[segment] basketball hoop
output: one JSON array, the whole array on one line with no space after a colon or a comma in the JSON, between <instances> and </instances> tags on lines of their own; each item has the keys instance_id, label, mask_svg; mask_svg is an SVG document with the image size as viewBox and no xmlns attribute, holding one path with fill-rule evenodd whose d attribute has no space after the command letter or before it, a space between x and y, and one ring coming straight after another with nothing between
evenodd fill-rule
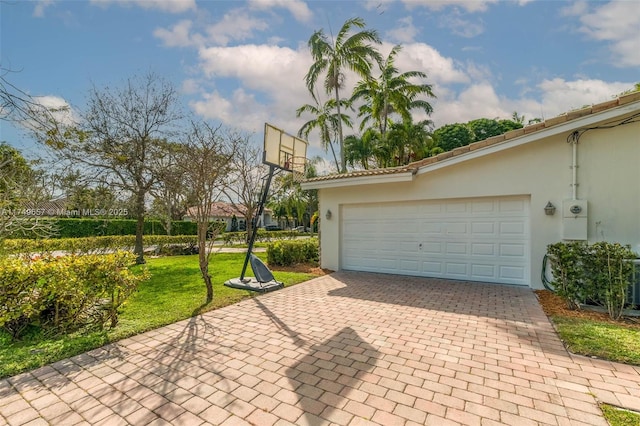
<instances>
[{"instance_id":1,"label":"basketball hoop","mask_svg":"<svg viewBox=\"0 0 640 426\"><path fill-rule=\"evenodd\" d=\"M305 179L308 165L310 163L306 157L292 157L289 170L292 172L292 178L293 182L298 183Z\"/></svg>"},{"instance_id":2,"label":"basketball hoop","mask_svg":"<svg viewBox=\"0 0 640 426\"><path fill-rule=\"evenodd\" d=\"M267 199L270 185L276 169L292 172L293 182L299 182L304 179L307 165L306 153L308 142L295 136L289 134L265 122L264 140L263 163L269 166L269 173L266 179L256 214L256 218L262 215ZM248 246L247 252L240 277L226 281L224 285L229 287L264 292L283 288L284 284L276 281L266 266L257 258L251 254L257 233L257 227L253 227ZM245 273L252 256L254 260L250 264L257 278L246 278Z\"/></svg>"}]
</instances>

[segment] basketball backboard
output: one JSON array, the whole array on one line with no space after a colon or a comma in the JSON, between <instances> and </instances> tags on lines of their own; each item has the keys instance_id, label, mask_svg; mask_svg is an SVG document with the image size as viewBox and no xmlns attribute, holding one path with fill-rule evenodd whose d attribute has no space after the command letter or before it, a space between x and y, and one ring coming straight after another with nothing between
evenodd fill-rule
<instances>
[{"instance_id":1,"label":"basketball backboard","mask_svg":"<svg viewBox=\"0 0 640 426\"><path fill-rule=\"evenodd\" d=\"M306 162L306 154L308 143L307 141L291 135L265 122L263 163L298 174L304 174Z\"/></svg>"}]
</instances>

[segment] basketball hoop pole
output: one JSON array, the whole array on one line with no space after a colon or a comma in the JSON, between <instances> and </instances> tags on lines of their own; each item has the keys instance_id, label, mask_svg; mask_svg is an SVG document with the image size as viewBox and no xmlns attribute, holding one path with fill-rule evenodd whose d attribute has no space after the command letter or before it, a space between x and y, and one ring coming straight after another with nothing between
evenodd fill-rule
<instances>
[{"instance_id":1,"label":"basketball hoop pole","mask_svg":"<svg viewBox=\"0 0 640 426\"><path fill-rule=\"evenodd\" d=\"M265 186L261 198L255 218L249 243L247 252L240 277L240 281L244 280L246 271L251 255L253 246L257 235L258 229L258 220L263 213L266 202L268 195L272 178L274 174L275 169L275 165L269 165L269 172Z\"/></svg>"}]
</instances>

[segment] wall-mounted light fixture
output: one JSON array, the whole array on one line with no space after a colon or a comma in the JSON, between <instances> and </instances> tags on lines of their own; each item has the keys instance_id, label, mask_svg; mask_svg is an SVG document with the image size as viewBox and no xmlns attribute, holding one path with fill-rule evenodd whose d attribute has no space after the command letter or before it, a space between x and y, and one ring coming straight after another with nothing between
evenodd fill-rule
<instances>
[{"instance_id":1,"label":"wall-mounted light fixture","mask_svg":"<svg viewBox=\"0 0 640 426\"><path fill-rule=\"evenodd\" d=\"M548 215L554 215L556 210L556 207L549 201L544 208L545 214Z\"/></svg>"},{"instance_id":2,"label":"wall-mounted light fixture","mask_svg":"<svg viewBox=\"0 0 640 426\"><path fill-rule=\"evenodd\" d=\"M331 219L332 215L332 214L331 210L328 209L325 215L326 219L329 220Z\"/></svg>"}]
</instances>

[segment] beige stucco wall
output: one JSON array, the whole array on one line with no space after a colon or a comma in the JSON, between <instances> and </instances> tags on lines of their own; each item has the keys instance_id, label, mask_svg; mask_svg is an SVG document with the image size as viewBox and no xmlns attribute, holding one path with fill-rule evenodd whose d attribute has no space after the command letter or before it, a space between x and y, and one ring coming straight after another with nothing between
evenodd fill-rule
<instances>
[{"instance_id":1,"label":"beige stucco wall","mask_svg":"<svg viewBox=\"0 0 640 426\"><path fill-rule=\"evenodd\" d=\"M530 197L531 273L530 285L534 288L542 288L540 276L542 261L547 245L562 240L562 201L572 197L572 146L567 141L568 132L435 170L419 172L411 182L371 184L337 188L320 189L321 235L322 267L334 270L341 269L339 242L341 209L345 204L494 196L524 195ZM588 200L588 239L592 241L603 240L630 244L634 250L640 251L640 122L605 130L590 130L581 136L577 150L577 198ZM558 208L554 216L545 215L544 208L549 200ZM333 214L329 221L324 217L328 208Z\"/></svg>"}]
</instances>

